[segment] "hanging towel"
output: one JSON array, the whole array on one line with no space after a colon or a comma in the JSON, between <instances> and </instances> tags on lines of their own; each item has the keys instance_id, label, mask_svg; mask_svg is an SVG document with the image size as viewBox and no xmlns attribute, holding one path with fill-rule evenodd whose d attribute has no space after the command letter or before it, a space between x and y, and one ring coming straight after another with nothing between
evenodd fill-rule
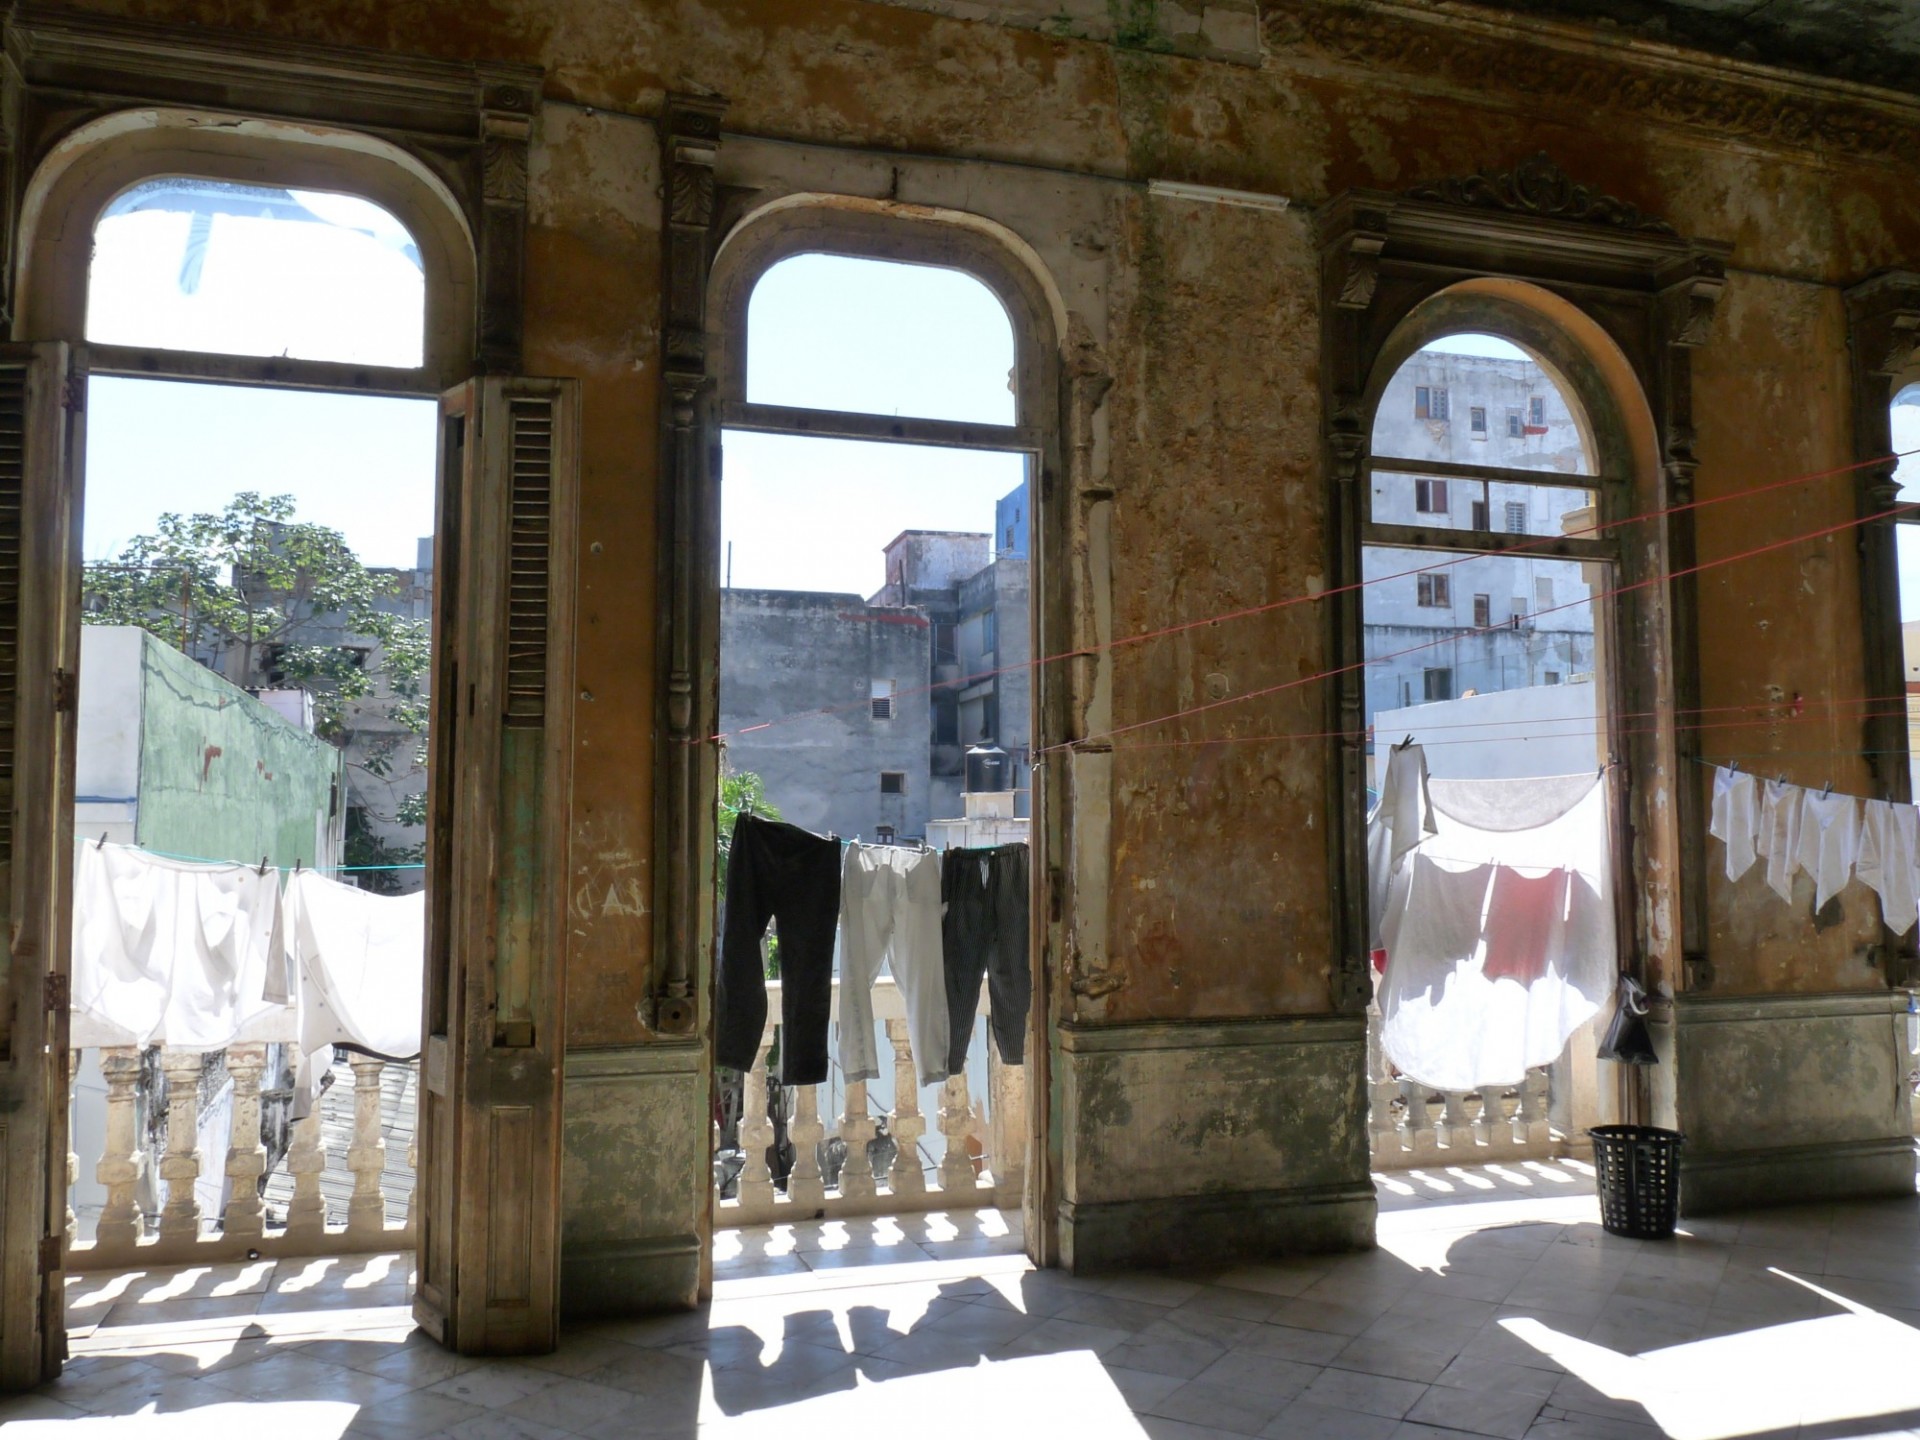
<instances>
[{"instance_id":1,"label":"hanging towel","mask_svg":"<svg viewBox=\"0 0 1920 1440\"><path fill-rule=\"evenodd\" d=\"M1725 872L1729 882L1739 880L1756 861L1758 854L1759 805L1755 778L1752 774L1720 767L1715 770L1709 833L1722 841L1725 847Z\"/></svg>"},{"instance_id":2,"label":"hanging towel","mask_svg":"<svg viewBox=\"0 0 1920 1440\"><path fill-rule=\"evenodd\" d=\"M854 844L847 845L840 888L841 981L839 1039L841 1066L848 1081L877 1078L871 991L883 963L891 969L906 1010L910 1042L919 1083L927 1086L947 1078L950 1034L942 933L941 852Z\"/></svg>"},{"instance_id":3,"label":"hanging towel","mask_svg":"<svg viewBox=\"0 0 1920 1440\"><path fill-rule=\"evenodd\" d=\"M1851 877L1857 853L1860 832L1859 801L1851 795L1804 792L1801 803L1802 813L1799 840L1799 863L1816 881L1815 911L1822 908L1845 887Z\"/></svg>"},{"instance_id":4,"label":"hanging towel","mask_svg":"<svg viewBox=\"0 0 1920 1440\"><path fill-rule=\"evenodd\" d=\"M1800 868L1800 835L1804 790L1774 779L1764 782L1759 825L1759 853L1767 860L1766 883L1784 900L1791 903L1794 876Z\"/></svg>"},{"instance_id":5,"label":"hanging towel","mask_svg":"<svg viewBox=\"0 0 1920 1440\"><path fill-rule=\"evenodd\" d=\"M284 925L289 967L296 978L299 993L301 1052L308 1056L324 1046L347 1044L390 1060L407 1061L420 1053L426 910L424 891L397 897L376 894L303 870L286 880Z\"/></svg>"},{"instance_id":6,"label":"hanging towel","mask_svg":"<svg viewBox=\"0 0 1920 1440\"><path fill-rule=\"evenodd\" d=\"M81 842L76 866L72 1000L75 1010L125 1035L125 1043L142 1046L159 1043L182 1049L215 1050L230 1044L248 1024L277 1008L269 990L284 994L279 875L242 865L197 864L163 859L131 846Z\"/></svg>"},{"instance_id":7,"label":"hanging towel","mask_svg":"<svg viewBox=\"0 0 1920 1440\"><path fill-rule=\"evenodd\" d=\"M1911 806L1871 800L1863 802L1859 851L1855 866L1856 877L1879 896L1884 922L1896 935L1904 935L1916 924L1916 910L1920 903L1920 876L1915 873L1920 861L1920 813Z\"/></svg>"}]
</instances>

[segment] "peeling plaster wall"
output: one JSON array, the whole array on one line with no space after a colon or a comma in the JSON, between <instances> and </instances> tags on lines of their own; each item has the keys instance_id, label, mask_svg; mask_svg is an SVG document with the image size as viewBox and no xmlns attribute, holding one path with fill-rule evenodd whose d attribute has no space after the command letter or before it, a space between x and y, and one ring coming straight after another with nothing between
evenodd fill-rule
<instances>
[{"instance_id":1,"label":"peeling plaster wall","mask_svg":"<svg viewBox=\"0 0 1920 1440\"><path fill-rule=\"evenodd\" d=\"M362 0L86 0L88 10L461 58L534 62L548 71L532 156L526 368L582 378L585 419L568 1039L577 1050L646 1046L640 1005L649 985L660 172L654 117L668 88L727 95L726 174L769 197L808 189L953 208L990 218L1030 245L1057 291L1068 354L1110 368L1113 388L1089 418L1071 494L1036 500L1056 591L1034 597L1109 637L1316 593L1327 571L1313 207L1352 186L1385 189L1511 165L1542 149L1579 181L1735 250L1716 335L1695 356L1700 495L1712 497L1852 460L1840 289L1879 267L1920 264L1920 193L1905 149L1852 140L1844 124L1793 126L1799 100L1756 89L1751 105L1714 99L1715 79L1609 81L1605 56L1571 60L1496 34L1469 52L1423 24L1320 23L1336 7L1273 3L1258 68L1050 33L996 3L749 0L478 0L468 5ZM1231 700L1189 720L1116 734L1114 756L1058 764L1049 781L1075 813L1062 955L1051 955L1059 1020L1181 1022L1326 1012L1338 883L1328 868L1323 794L1330 751L1317 741L1128 750L1125 743L1323 731L1324 617L1305 603L1125 648L1088 667L1079 722L1095 731ZM1793 780L1864 789L1863 765L1792 753L1855 746L1855 731L1819 707L1863 692L1855 555L1846 534L1702 574L1702 706L1808 707L1707 741L1707 754L1764 747ZM1861 956L1873 912L1855 891L1828 917L1712 880L1709 954L1726 992L1871 991L1883 983ZM1700 558L1710 561L1854 514L1844 482L1699 511ZM1291 196L1287 213L1227 208L1146 195L1150 176ZM647 1145L648 1127L704 1125L697 1066L662 1110L632 1120L627 1145ZM1280 1187L1300 1167L1284 1147L1240 1179L1248 1189ZM579 1145L609 1148L610 1100L570 1131ZM1056 1089L1054 1120L1085 1142L1092 1124ZM652 1224L677 1234L700 1223L685 1196ZM593 1221L602 1237L631 1222L639 1202ZM569 1206L589 1206L575 1160Z\"/></svg>"}]
</instances>

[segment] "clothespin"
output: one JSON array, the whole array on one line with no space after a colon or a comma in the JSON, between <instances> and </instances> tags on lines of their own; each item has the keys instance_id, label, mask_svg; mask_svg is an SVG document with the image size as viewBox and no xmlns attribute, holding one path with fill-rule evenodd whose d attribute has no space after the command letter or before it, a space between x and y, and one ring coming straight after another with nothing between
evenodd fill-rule
<instances>
[{"instance_id":1,"label":"clothespin","mask_svg":"<svg viewBox=\"0 0 1920 1440\"><path fill-rule=\"evenodd\" d=\"M1733 757L1729 763L1729 767L1730 773L1738 774L1740 771L1740 763L1738 757Z\"/></svg>"},{"instance_id":2,"label":"clothespin","mask_svg":"<svg viewBox=\"0 0 1920 1440\"><path fill-rule=\"evenodd\" d=\"M303 865L303 857L297 857L293 872L296 875L300 873Z\"/></svg>"},{"instance_id":3,"label":"clothespin","mask_svg":"<svg viewBox=\"0 0 1920 1440\"><path fill-rule=\"evenodd\" d=\"M103 850L108 838L108 832L103 832L96 844L96 850Z\"/></svg>"},{"instance_id":4,"label":"clothespin","mask_svg":"<svg viewBox=\"0 0 1920 1440\"><path fill-rule=\"evenodd\" d=\"M1821 793L1821 799L1829 798L1832 792L1833 785L1830 779L1824 787Z\"/></svg>"},{"instance_id":5,"label":"clothespin","mask_svg":"<svg viewBox=\"0 0 1920 1440\"><path fill-rule=\"evenodd\" d=\"M270 857L263 855L262 860L258 868L258 874L264 876L268 868Z\"/></svg>"}]
</instances>

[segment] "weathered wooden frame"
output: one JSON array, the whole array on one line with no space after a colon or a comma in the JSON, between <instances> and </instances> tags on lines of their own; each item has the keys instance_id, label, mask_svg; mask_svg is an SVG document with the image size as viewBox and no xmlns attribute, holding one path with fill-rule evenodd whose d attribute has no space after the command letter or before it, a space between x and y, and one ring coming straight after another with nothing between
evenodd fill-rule
<instances>
[{"instance_id":1,"label":"weathered wooden frame","mask_svg":"<svg viewBox=\"0 0 1920 1440\"><path fill-rule=\"evenodd\" d=\"M1328 788L1329 858L1339 913L1330 997L1335 1010L1363 1010L1370 996L1366 901L1363 643L1360 556L1369 521L1362 486L1374 410L1388 380L1421 344L1448 330L1493 329L1516 340L1555 369L1594 427L1600 519L1690 503L1695 468L1688 350L1704 342L1724 279L1725 245L1682 238L1627 204L1574 184L1542 155L1508 172L1483 174L1394 194L1356 190L1337 197L1317 217L1323 284L1323 365L1330 545L1329 663L1342 674L1327 699L1327 729L1342 735ZM1665 975L1675 988L1710 984L1705 952L1703 788L1694 733L1668 721L1656 733L1616 736L1612 753L1625 762L1625 792L1617 806L1615 834L1621 857L1678 850L1677 896L1684 974ZM1661 572L1685 571L1695 554L1690 510L1663 519L1656 543L1621 547L1619 585L1645 585L1618 597L1615 652L1651 658L1616 668L1614 713L1682 713L1697 708L1697 609L1692 577L1656 581L1648 556L1662 556ZM1622 962L1646 977L1660 928L1647 886L1622 884ZM1662 836L1664 801L1678 814L1674 833Z\"/></svg>"},{"instance_id":2,"label":"weathered wooden frame","mask_svg":"<svg viewBox=\"0 0 1920 1440\"><path fill-rule=\"evenodd\" d=\"M1862 639L1868 707L1862 722L1861 744L1882 797L1900 804L1913 802L1897 538L1899 525L1915 523L1885 514L1898 499L1889 410L1901 391L1920 380L1920 273L1897 270L1874 275L1846 291L1853 404L1854 455L1861 464L1852 474L1857 513L1865 522L1859 528ZM1879 950L1889 985L1912 985L1920 972L1920 931L1899 935L1882 922Z\"/></svg>"},{"instance_id":3,"label":"weathered wooden frame","mask_svg":"<svg viewBox=\"0 0 1920 1440\"><path fill-rule=\"evenodd\" d=\"M659 1034L703 1034L711 1013L717 748L708 739L718 725L721 431L726 428L1023 453L1030 457L1036 521L1032 555L1036 647L1052 641L1061 628L1051 609L1049 539L1058 524L1062 380L1055 310L1036 275L991 224L975 217L833 195L762 197L725 186L717 103L670 96L663 139L669 178L664 381L670 421L664 441L660 511L660 706L656 763L655 945L649 1023ZM988 286L1008 311L1015 339L1016 424L1001 426L760 405L746 400L746 307L758 278L784 258L811 251L943 266L965 271ZM1067 683L1050 684L1044 668L1036 670L1033 709L1037 745L1065 733ZM1051 813L1044 774L1036 768L1033 924L1044 932L1045 814ZM1045 1045L1029 1051L1031 1105L1044 1099ZM1034 1023L1044 1034L1048 990L1036 978ZM1047 1182L1033 1165L1029 1193ZM1035 970L1042 968L1042 945L1034 944Z\"/></svg>"},{"instance_id":4,"label":"weathered wooden frame","mask_svg":"<svg viewBox=\"0 0 1920 1440\"><path fill-rule=\"evenodd\" d=\"M520 363L527 153L542 74L529 66L460 64L89 16L26 4L5 23L0 106L0 316L20 341L78 342L83 338L92 230L105 204L128 185L158 174L185 174L244 182L262 179L362 194L387 208L415 234L428 278L424 363L414 370L114 346L97 347L92 373L432 397L477 373L511 373ZM0 1384L30 1383L58 1372L62 1348L55 1321L31 1337L0 1320ZM63 945L39 962L46 981L65 980ZM58 1255L41 1254L41 1268L58 1270ZM78 410L81 391L71 386L67 404ZM571 554L554 558L570 576ZM436 679L445 659L436 645Z\"/></svg>"}]
</instances>

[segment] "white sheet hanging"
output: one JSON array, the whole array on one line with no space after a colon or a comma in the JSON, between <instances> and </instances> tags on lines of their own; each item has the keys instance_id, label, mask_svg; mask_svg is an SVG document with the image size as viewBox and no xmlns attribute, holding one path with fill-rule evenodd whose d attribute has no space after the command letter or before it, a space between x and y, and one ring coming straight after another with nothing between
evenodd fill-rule
<instances>
[{"instance_id":1,"label":"white sheet hanging","mask_svg":"<svg viewBox=\"0 0 1920 1440\"><path fill-rule=\"evenodd\" d=\"M1441 1090L1520 1082L1528 1069L1555 1061L1573 1032L1596 1013L1612 989L1617 968L1604 788L1593 775L1520 780L1430 782L1436 832L1413 852L1395 881L1381 931L1389 960L1379 988L1383 1048L1397 1069Z\"/></svg>"},{"instance_id":2,"label":"white sheet hanging","mask_svg":"<svg viewBox=\"0 0 1920 1440\"><path fill-rule=\"evenodd\" d=\"M1872 800L1863 802L1859 852L1855 867L1856 877L1879 896L1884 921L1895 934L1903 935L1913 928L1920 903L1920 814L1913 806Z\"/></svg>"},{"instance_id":3,"label":"white sheet hanging","mask_svg":"<svg viewBox=\"0 0 1920 1440\"><path fill-rule=\"evenodd\" d=\"M1725 847L1725 873L1729 882L1739 880L1756 862L1760 814L1758 791L1755 777L1749 773L1719 767L1715 769L1709 833L1722 841Z\"/></svg>"},{"instance_id":4,"label":"white sheet hanging","mask_svg":"<svg viewBox=\"0 0 1920 1440\"><path fill-rule=\"evenodd\" d=\"M74 901L73 1008L138 1046L163 1043L176 1048L210 1050L225 1047L250 1022L277 1008L270 990L284 994L284 974L272 974L281 963L279 877L248 866L196 864L163 859L132 846L83 842L78 847Z\"/></svg>"},{"instance_id":5,"label":"white sheet hanging","mask_svg":"<svg viewBox=\"0 0 1920 1440\"><path fill-rule=\"evenodd\" d=\"M425 893L392 897L361 890L310 871L300 871L287 880L285 929L288 959L299 984L301 1052L311 1054L324 1046L345 1042L400 1061L420 1053L425 932Z\"/></svg>"},{"instance_id":6,"label":"white sheet hanging","mask_svg":"<svg viewBox=\"0 0 1920 1440\"><path fill-rule=\"evenodd\" d=\"M1433 832L1436 826L1428 793L1429 779L1422 747L1405 743L1391 750L1378 801L1368 817L1367 844L1369 885L1369 944L1376 966L1383 964L1385 956L1381 922L1391 901L1394 880L1400 874L1404 857Z\"/></svg>"}]
</instances>

